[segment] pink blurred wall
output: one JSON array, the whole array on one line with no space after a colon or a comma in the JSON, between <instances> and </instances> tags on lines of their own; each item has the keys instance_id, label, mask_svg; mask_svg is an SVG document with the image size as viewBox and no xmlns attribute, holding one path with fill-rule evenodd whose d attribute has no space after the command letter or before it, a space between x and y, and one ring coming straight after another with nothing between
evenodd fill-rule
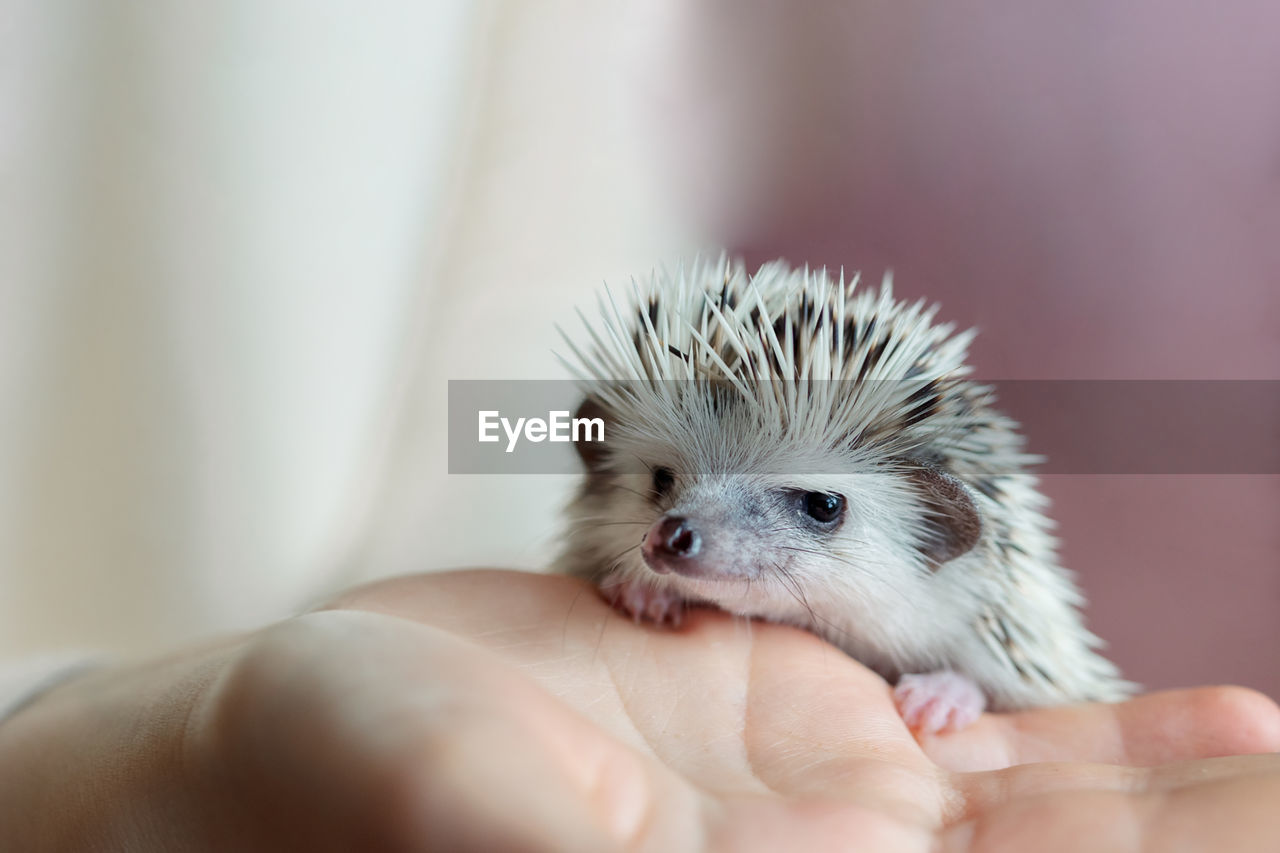
<instances>
[{"instance_id":1,"label":"pink blurred wall","mask_svg":"<svg viewBox=\"0 0 1280 853\"><path fill-rule=\"evenodd\" d=\"M878 273L891 266L899 295L941 301L945 318L982 329L973 357L984 378L1280 378L1280 13L1262 0L1218 6L1194 0L1029 4L976 0L955 3L877 2L791 4L705 0L664 6L658 20L678 37L662 42L648 108L673 183L712 237L758 261L774 258ZM1235 682L1280 695L1280 476L1074 476L1047 477L1068 565L1077 571L1091 600L1091 623L1130 676L1150 687Z\"/></svg>"}]
</instances>

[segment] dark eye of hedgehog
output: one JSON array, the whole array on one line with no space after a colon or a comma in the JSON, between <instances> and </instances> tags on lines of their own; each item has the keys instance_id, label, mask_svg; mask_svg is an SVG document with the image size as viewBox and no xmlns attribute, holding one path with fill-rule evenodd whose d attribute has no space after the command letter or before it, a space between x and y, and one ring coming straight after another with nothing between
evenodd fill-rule
<instances>
[{"instance_id":1,"label":"dark eye of hedgehog","mask_svg":"<svg viewBox=\"0 0 1280 853\"><path fill-rule=\"evenodd\" d=\"M658 467L653 469L652 475L653 479L653 490L656 497L661 498L667 496L670 492L675 482L675 475L669 468L663 467Z\"/></svg>"},{"instance_id":2,"label":"dark eye of hedgehog","mask_svg":"<svg viewBox=\"0 0 1280 853\"><path fill-rule=\"evenodd\" d=\"M840 521L845 509L845 500L843 496L837 494L814 492L803 493L803 509L808 516L821 525L828 527L832 527Z\"/></svg>"}]
</instances>

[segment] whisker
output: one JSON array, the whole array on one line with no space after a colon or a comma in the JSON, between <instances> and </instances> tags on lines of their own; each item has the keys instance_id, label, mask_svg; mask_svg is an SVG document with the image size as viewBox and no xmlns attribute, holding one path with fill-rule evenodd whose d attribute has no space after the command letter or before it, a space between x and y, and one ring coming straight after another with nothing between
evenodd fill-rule
<instances>
[{"instance_id":1,"label":"whisker","mask_svg":"<svg viewBox=\"0 0 1280 853\"><path fill-rule=\"evenodd\" d=\"M648 469L651 474L654 473L654 468L646 461L642 457L632 451L629 455L633 457Z\"/></svg>"},{"instance_id":2,"label":"whisker","mask_svg":"<svg viewBox=\"0 0 1280 853\"><path fill-rule=\"evenodd\" d=\"M653 501L657 494L656 490L651 489L649 493L647 494L617 483L610 483L609 485L614 488L629 492L647 501Z\"/></svg>"},{"instance_id":3,"label":"whisker","mask_svg":"<svg viewBox=\"0 0 1280 853\"><path fill-rule=\"evenodd\" d=\"M849 632L817 613L808 600L802 585L791 570L783 565L775 562L773 566L777 570L780 583L797 601L805 609L814 625L824 625L832 632L839 636L845 637L849 636Z\"/></svg>"},{"instance_id":4,"label":"whisker","mask_svg":"<svg viewBox=\"0 0 1280 853\"><path fill-rule=\"evenodd\" d=\"M598 587L615 572L623 560L631 551L639 549L643 543L637 543L628 547L614 556L605 560L600 561L597 565L603 564L603 568L599 568L591 572L589 581Z\"/></svg>"},{"instance_id":5,"label":"whisker","mask_svg":"<svg viewBox=\"0 0 1280 853\"><path fill-rule=\"evenodd\" d=\"M791 525L784 525L765 529L761 532L768 534L776 534L792 532L812 535L812 531L803 527ZM861 539L856 537L842 536L841 540L854 544L868 546L871 544L869 540Z\"/></svg>"},{"instance_id":6,"label":"whisker","mask_svg":"<svg viewBox=\"0 0 1280 853\"><path fill-rule=\"evenodd\" d=\"M575 523L574 529L580 529L588 527L603 527L624 525L637 526L649 526L653 523L649 521L608 521L580 520Z\"/></svg>"},{"instance_id":7,"label":"whisker","mask_svg":"<svg viewBox=\"0 0 1280 853\"><path fill-rule=\"evenodd\" d=\"M642 546L640 542L625 549L614 557L607 561L608 568L606 574L612 574L618 567L626 556L632 551L637 550Z\"/></svg>"},{"instance_id":8,"label":"whisker","mask_svg":"<svg viewBox=\"0 0 1280 853\"><path fill-rule=\"evenodd\" d=\"M910 604L910 598L895 585L891 583L880 574L868 568L865 559L861 562L855 562L838 554L833 552L795 546L777 545L778 549L817 556L822 559L831 560L854 569L860 577L868 579L893 592L906 603Z\"/></svg>"},{"instance_id":9,"label":"whisker","mask_svg":"<svg viewBox=\"0 0 1280 853\"><path fill-rule=\"evenodd\" d=\"M786 566L779 562L773 562L772 564L777 573L780 584L790 593L809 615L812 622L816 623L820 621L818 616L805 595L802 587L795 576Z\"/></svg>"},{"instance_id":10,"label":"whisker","mask_svg":"<svg viewBox=\"0 0 1280 853\"><path fill-rule=\"evenodd\" d=\"M618 520L615 515L596 515L594 516L587 516L577 517L571 520L576 522L591 521L609 521Z\"/></svg>"}]
</instances>

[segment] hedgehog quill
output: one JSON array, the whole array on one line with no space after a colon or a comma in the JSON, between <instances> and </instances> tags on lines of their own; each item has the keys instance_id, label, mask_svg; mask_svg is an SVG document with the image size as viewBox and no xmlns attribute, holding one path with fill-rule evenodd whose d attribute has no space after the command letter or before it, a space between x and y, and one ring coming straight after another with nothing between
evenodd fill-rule
<instances>
[{"instance_id":1,"label":"hedgehog quill","mask_svg":"<svg viewBox=\"0 0 1280 853\"><path fill-rule=\"evenodd\" d=\"M896 685L893 695L906 723L922 734L961 729L985 710L1013 710L1071 702L1119 700L1132 692L1082 621L1083 597L1056 555L1056 546L1018 426L995 408L994 390L971 379L965 359L972 334L935 322L936 308L896 301L888 278L877 291L823 272L770 263L751 276L740 263L701 260L672 274L657 273L643 286L634 283L627 305L608 295L581 346L566 334L585 399L579 413L605 418L605 442L576 445L588 472L572 505L561 570L593 580L615 606L636 619L676 627L688 606L713 606L738 615L798 626L825 638Z\"/></svg>"}]
</instances>

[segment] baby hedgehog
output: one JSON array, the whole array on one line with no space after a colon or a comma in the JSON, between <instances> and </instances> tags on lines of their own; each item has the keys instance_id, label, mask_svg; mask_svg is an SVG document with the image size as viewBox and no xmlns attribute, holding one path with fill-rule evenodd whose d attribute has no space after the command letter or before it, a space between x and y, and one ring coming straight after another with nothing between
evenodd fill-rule
<instances>
[{"instance_id":1,"label":"baby hedgehog","mask_svg":"<svg viewBox=\"0 0 1280 853\"><path fill-rule=\"evenodd\" d=\"M828 275L771 262L750 277L740 264L721 259L654 276L624 309L609 294L586 347L567 339L586 398L578 416L604 418L604 441L577 444L588 474L569 510L571 524L561 570L597 581L608 600L637 619L677 625L687 604L712 605L730 613L803 627L833 643L895 684L895 698L906 723L922 733L964 728L985 709L1010 710L1086 700L1117 701L1133 689L1096 650L1102 643L1082 625L1080 592L1057 560L1045 506L1015 423L993 409L994 391L967 378L966 352L973 333L934 323L935 308L895 301L887 277L877 294Z\"/></svg>"}]
</instances>

